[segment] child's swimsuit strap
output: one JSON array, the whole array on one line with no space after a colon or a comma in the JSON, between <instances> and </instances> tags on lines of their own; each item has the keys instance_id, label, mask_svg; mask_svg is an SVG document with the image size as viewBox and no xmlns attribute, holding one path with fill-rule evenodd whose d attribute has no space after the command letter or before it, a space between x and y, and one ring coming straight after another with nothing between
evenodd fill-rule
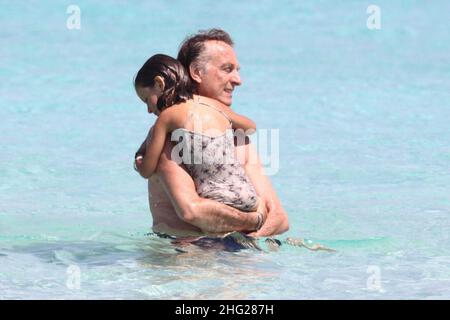
<instances>
[{"instance_id":1,"label":"child's swimsuit strap","mask_svg":"<svg viewBox=\"0 0 450 320\"><path fill-rule=\"evenodd\" d=\"M232 126L232 122L228 115L218 108L214 106L204 102L200 102L198 98L196 101L199 105L200 104L210 107L214 109L220 113L229 121L230 127L231 128Z\"/></svg>"}]
</instances>

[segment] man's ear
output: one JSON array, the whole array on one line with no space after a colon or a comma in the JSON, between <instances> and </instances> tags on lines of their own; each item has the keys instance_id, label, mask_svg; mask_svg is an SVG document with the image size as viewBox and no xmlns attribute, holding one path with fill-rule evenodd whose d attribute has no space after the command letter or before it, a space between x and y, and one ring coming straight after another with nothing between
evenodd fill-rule
<instances>
[{"instance_id":1,"label":"man's ear","mask_svg":"<svg viewBox=\"0 0 450 320\"><path fill-rule=\"evenodd\" d=\"M163 77L159 76L155 76L154 80L155 86L157 86L160 91L163 92L165 87L165 82Z\"/></svg>"},{"instance_id":2,"label":"man's ear","mask_svg":"<svg viewBox=\"0 0 450 320\"><path fill-rule=\"evenodd\" d=\"M192 63L189 66L189 72L192 79L196 82L200 84L202 82L201 79L201 73L200 68L199 68Z\"/></svg>"}]
</instances>

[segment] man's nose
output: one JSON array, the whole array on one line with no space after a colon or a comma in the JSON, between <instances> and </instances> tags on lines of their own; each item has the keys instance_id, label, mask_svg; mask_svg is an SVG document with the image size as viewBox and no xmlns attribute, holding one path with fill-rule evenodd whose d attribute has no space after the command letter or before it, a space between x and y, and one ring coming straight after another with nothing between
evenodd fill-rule
<instances>
[{"instance_id":1,"label":"man's nose","mask_svg":"<svg viewBox=\"0 0 450 320\"><path fill-rule=\"evenodd\" d=\"M240 76L239 71L235 70L231 79L231 83L232 82L234 86L238 86L242 84L242 81Z\"/></svg>"}]
</instances>

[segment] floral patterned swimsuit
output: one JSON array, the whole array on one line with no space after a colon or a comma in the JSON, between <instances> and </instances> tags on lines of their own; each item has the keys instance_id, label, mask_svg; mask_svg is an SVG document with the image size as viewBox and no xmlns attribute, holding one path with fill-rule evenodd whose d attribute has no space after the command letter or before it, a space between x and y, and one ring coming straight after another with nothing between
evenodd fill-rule
<instances>
[{"instance_id":1,"label":"floral patterned swimsuit","mask_svg":"<svg viewBox=\"0 0 450 320\"><path fill-rule=\"evenodd\" d=\"M214 106L200 102L196 103L210 107L221 113L229 122L229 127L223 135L215 136L210 136L188 130L184 128L178 129L183 131L183 150L187 150L187 157L181 153L183 159L183 163L193 179L199 196L220 202L233 207L242 211L252 211L256 210L258 199L256 191L234 153L234 137L231 120L226 114Z\"/></svg>"}]
</instances>

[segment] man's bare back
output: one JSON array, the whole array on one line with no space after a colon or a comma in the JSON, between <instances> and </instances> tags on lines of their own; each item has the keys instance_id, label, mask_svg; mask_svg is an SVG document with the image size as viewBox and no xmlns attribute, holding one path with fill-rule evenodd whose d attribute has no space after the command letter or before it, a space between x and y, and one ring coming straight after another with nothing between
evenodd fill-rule
<instances>
[{"instance_id":1,"label":"man's bare back","mask_svg":"<svg viewBox=\"0 0 450 320\"><path fill-rule=\"evenodd\" d=\"M182 220L177 214L164 188L163 183L158 175L153 175L148 181L149 204L153 219L153 231L157 233L173 235L178 237L191 236L198 236L203 235L202 231L198 228Z\"/></svg>"}]
</instances>

